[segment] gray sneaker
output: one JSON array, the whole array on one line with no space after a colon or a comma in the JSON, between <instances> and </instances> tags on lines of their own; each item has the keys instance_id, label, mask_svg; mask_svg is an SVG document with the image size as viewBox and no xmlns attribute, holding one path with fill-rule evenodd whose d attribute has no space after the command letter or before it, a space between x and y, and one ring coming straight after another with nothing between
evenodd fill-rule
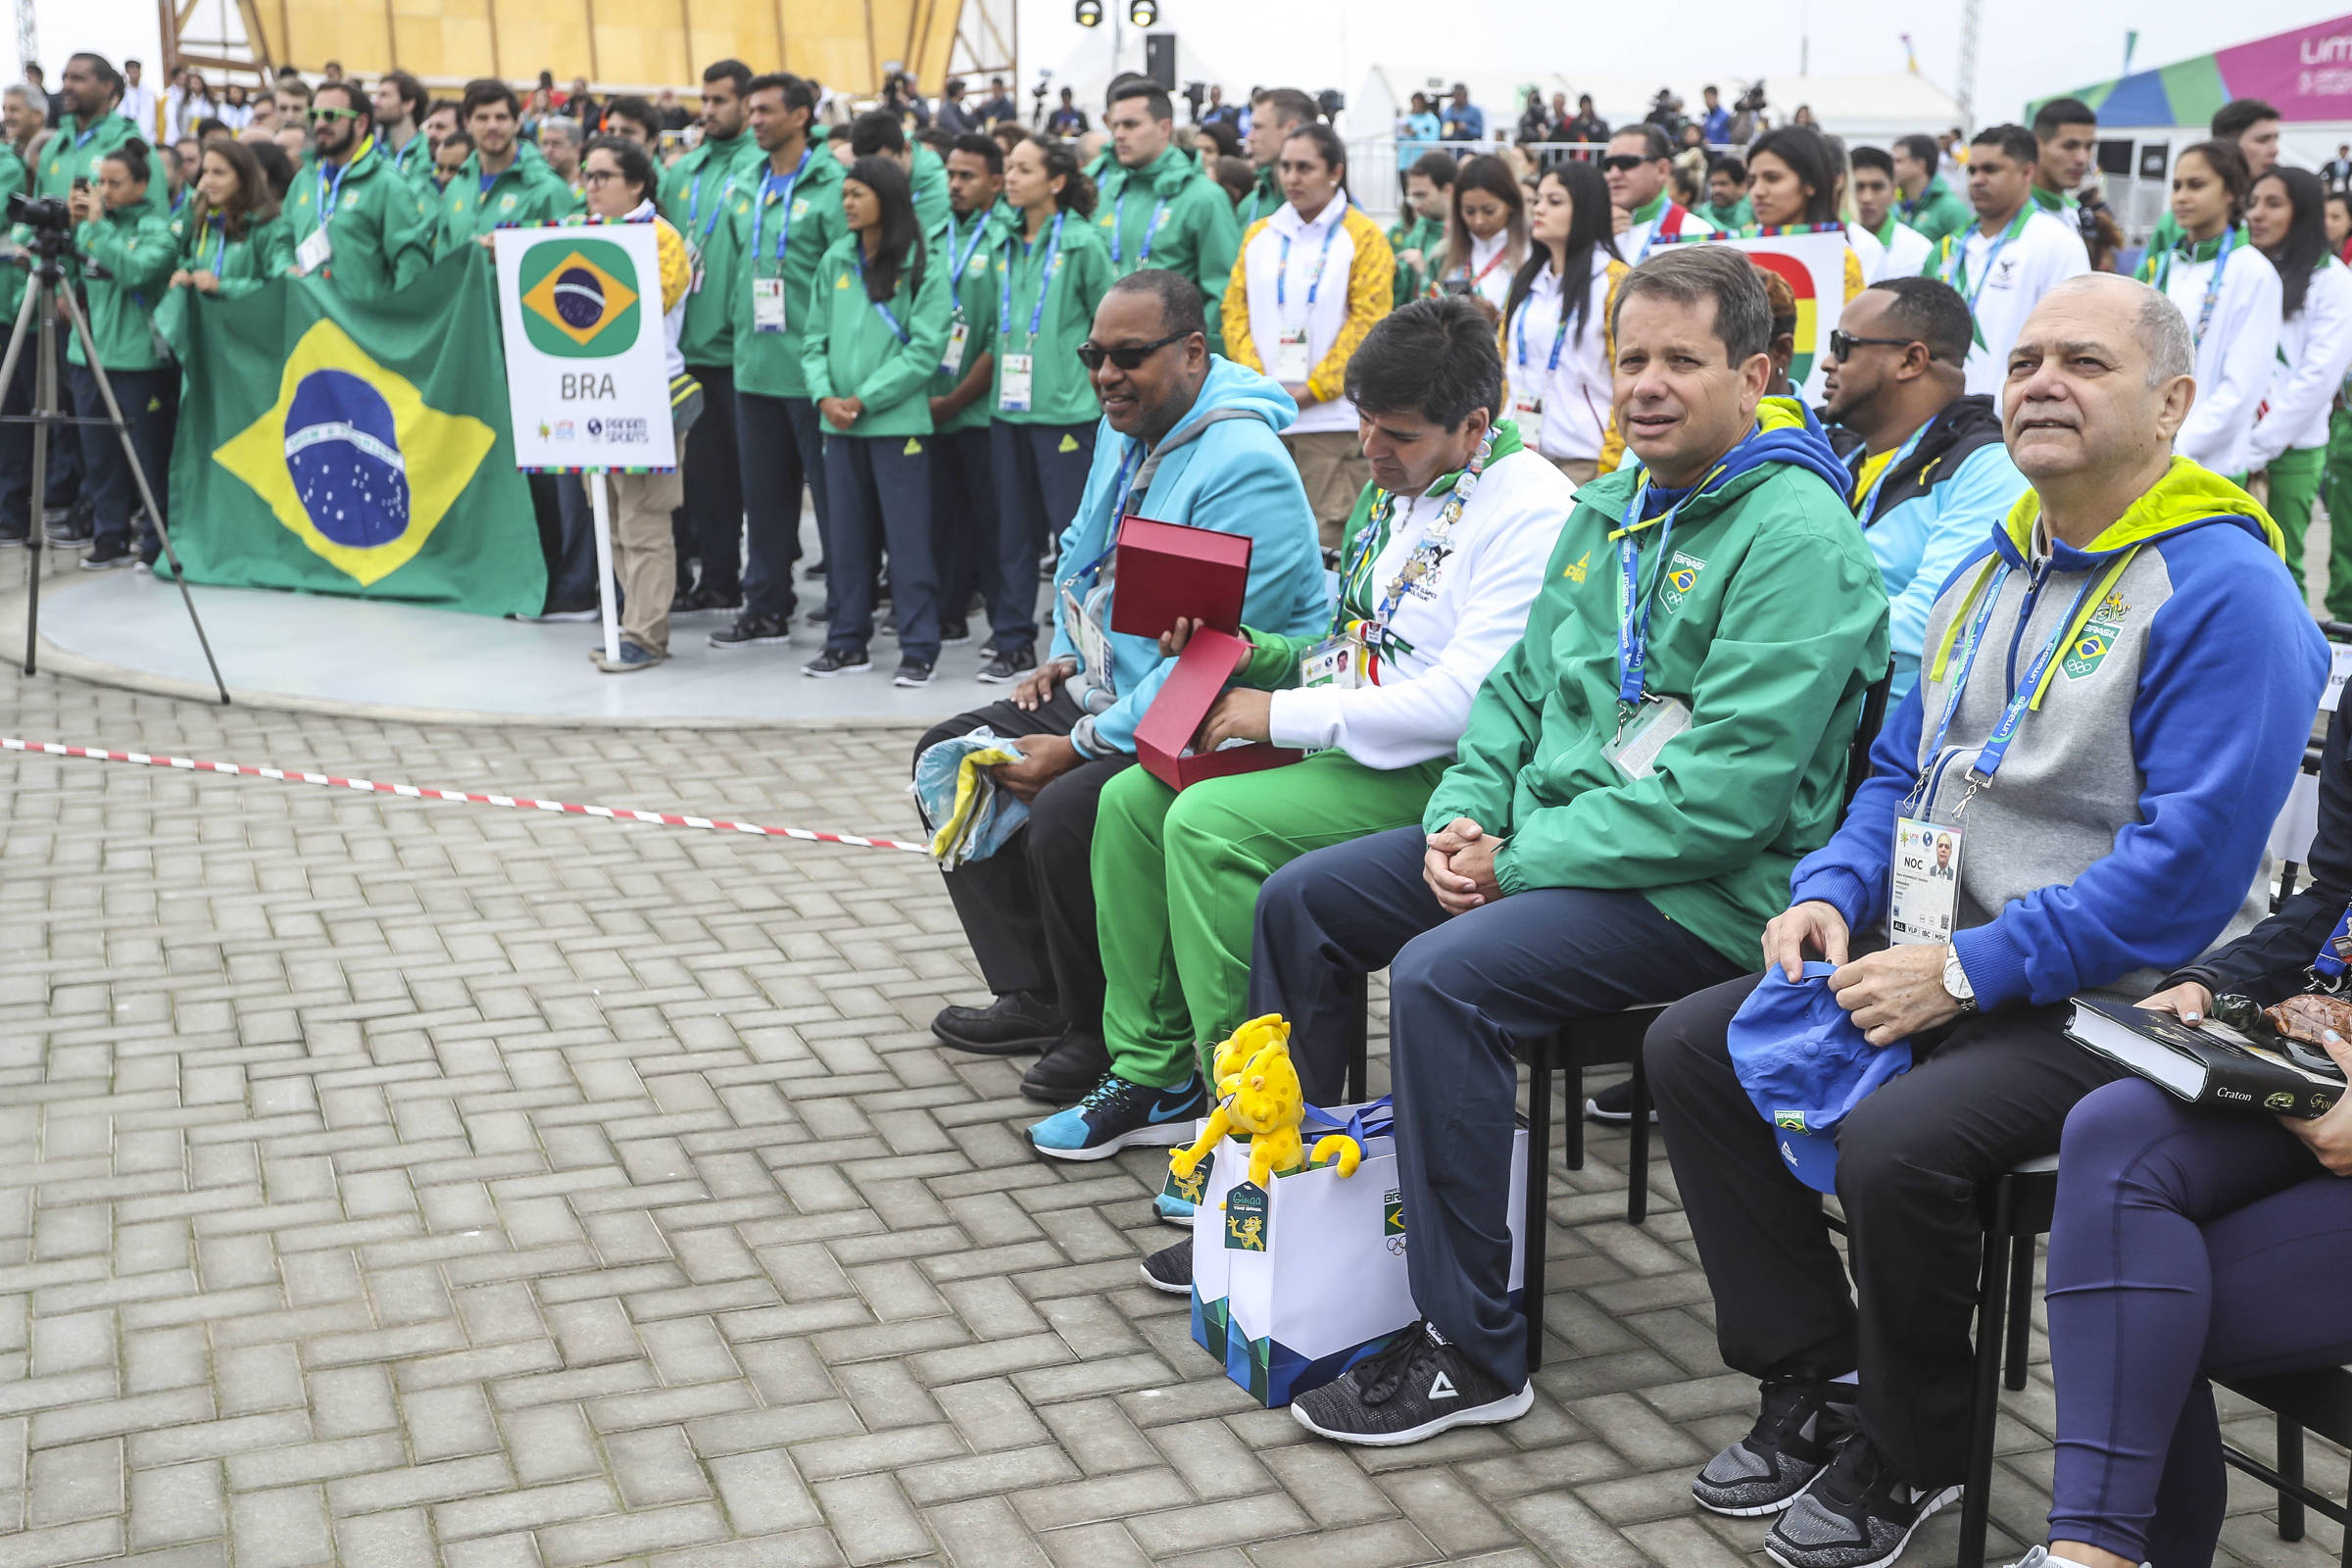
<instances>
[{"instance_id":1,"label":"gray sneaker","mask_svg":"<svg viewBox=\"0 0 2352 1568\"><path fill-rule=\"evenodd\" d=\"M1856 1427L1855 1385L1777 1378L1763 1384L1761 1411L1750 1433L1716 1455L1692 1482L1693 1497L1709 1510L1732 1517L1763 1517L1787 1510L1832 1459L1839 1445Z\"/></svg>"},{"instance_id":2,"label":"gray sneaker","mask_svg":"<svg viewBox=\"0 0 2352 1568\"><path fill-rule=\"evenodd\" d=\"M1833 1461L1791 1504L1767 1535L1766 1553L1784 1568L1886 1568L1897 1559L1922 1522L1962 1495L1962 1486L1917 1489L1893 1474L1867 1437L1857 1432L1841 1446Z\"/></svg>"}]
</instances>

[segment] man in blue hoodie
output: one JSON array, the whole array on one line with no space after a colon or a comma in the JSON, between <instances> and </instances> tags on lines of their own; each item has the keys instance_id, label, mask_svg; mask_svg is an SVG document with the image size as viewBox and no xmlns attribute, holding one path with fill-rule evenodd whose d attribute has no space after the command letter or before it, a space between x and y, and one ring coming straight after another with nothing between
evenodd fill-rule
<instances>
[{"instance_id":1,"label":"man in blue hoodie","mask_svg":"<svg viewBox=\"0 0 2352 1568\"><path fill-rule=\"evenodd\" d=\"M1294 1401L1295 1417L1331 1440L1379 1446L1415 1442L1460 1424L1510 1421L1530 1408L1529 1326L1511 1295L1509 1226L1517 1049L1567 1022L1686 995L1742 968L1790 868L1829 838L1841 798L1847 753L1868 688L1887 667L1887 610L1878 570L1843 500L1849 477L1801 404L1765 397L1773 318L1761 272L1725 246L1675 246L1626 275L1612 305L1616 423L1639 461L1579 490L1520 638L1479 688L1454 763L1436 784L1420 824L1315 851L1272 873L1255 908L1250 1012L1284 1012L1299 1059L1335 1058L1353 1020L1353 976L1388 966L1398 1165L1412 1297L1426 1319L1353 1370Z\"/></svg>"},{"instance_id":2,"label":"man in blue hoodie","mask_svg":"<svg viewBox=\"0 0 2352 1568\"><path fill-rule=\"evenodd\" d=\"M1865 1098L1838 1126L1836 1185L1847 1220L1852 1292L1813 1189L1798 1182L1732 1065L1726 1035L1755 977L1717 986L1676 1004L1651 1028L1644 1054L1682 1198L1715 1296L1722 1359L1763 1382L1762 1412L1750 1434L1716 1456L1692 1482L1702 1506L1744 1517L1780 1514L1767 1547L1784 1568L1848 1568L1892 1562L1921 1521L1960 1495L1970 1425L1972 1310L1982 1240L1977 1193L2021 1160L2056 1152L2068 1108L2117 1070L2065 1041L2068 998L2086 991L2142 997L2162 975L2253 925L2267 906L2266 838L2298 768L2329 660L2282 559L2280 532L2248 494L2170 451L2195 394L2188 323L2160 292L2108 274L2058 284L2027 318L2009 360L2003 423L2008 451L2033 487L1945 584L1928 614L1919 684L1883 726L1865 782L1833 840L1794 868L1787 907L1764 932L1763 957L1797 981L1808 957L1838 965L1826 984L1872 1047L1908 1040L1917 1064ZM1956 880L1893 865L1897 824L1955 840Z\"/></svg>"},{"instance_id":3,"label":"man in blue hoodie","mask_svg":"<svg viewBox=\"0 0 2352 1568\"><path fill-rule=\"evenodd\" d=\"M1110 632L1112 553L1119 519L1127 514L1250 536L1253 542L1243 620L1298 637L1323 626L1329 603L1315 526L1298 475L1277 434L1297 417L1296 405L1276 381L1210 354L1200 291L1181 274L1153 268L1115 281L1097 308L1088 344L1079 346L1104 415L1079 508L1060 537L1052 656L1016 687L1012 698L955 717L925 735L915 752L985 726L1019 747L1024 760L996 769L998 783L1032 808L1027 825L997 854L946 873L949 890L995 1001L987 1007L947 1006L932 1027L947 1044L986 1054L1014 1054L1051 1048L1023 1078L1023 1093L1054 1104L1075 1100L1099 1083L1111 1066L1101 1027L1105 993L1090 863L1097 801L1105 782L1135 761L1135 730L1169 672L1155 640Z\"/></svg>"}]
</instances>

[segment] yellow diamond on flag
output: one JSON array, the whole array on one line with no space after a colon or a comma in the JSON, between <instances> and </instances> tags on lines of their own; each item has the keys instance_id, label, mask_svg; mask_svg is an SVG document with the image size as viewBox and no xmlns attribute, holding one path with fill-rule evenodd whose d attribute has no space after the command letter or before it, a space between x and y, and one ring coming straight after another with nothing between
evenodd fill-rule
<instances>
[{"instance_id":1,"label":"yellow diamond on flag","mask_svg":"<svg viewBox=\"0 0 2352 1568\"><path fill-rule=\"evenodd\" d=\"M584 345L639 299L635 291L580 252L575 251L546 272L536 285L520 296L522 306L578 344ZM592 318L575 322L571 318L585 315L576 309L567 316L559 297L559 289L576 285L571 275L582 270L592 276L601 295L601 311Z\"/></svg>"},{"instance_id":2,"label":"yellow diamond on flag","mask_svg":"<svg viewBox=\"0 0 2352 1568\"><path fill-rule=\"evenodd\" d=\"M257 492L280 523L313 551L366 588L413 561L467 485L496 441L493 430L482 419L434 410L408 380L377 363L332 320L318 320L305 332L284 364L277 400L258 419L214 451L212 459Z\"/></svg>"}]
</instances>

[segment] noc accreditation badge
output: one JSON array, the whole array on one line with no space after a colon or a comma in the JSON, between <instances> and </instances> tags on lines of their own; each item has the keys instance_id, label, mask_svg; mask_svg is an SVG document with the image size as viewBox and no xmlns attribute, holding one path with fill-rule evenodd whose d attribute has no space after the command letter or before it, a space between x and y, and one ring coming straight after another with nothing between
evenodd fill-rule
<instances>
[{"instance_id":1,"label":"noc accreditation badge","mask_svg":"<svg viewBox=\"0 0 2352 1568\"><path fill-rule=\"evenodd\" d=\"M943 371L952 374L959 373L964 360L965 350L969 340L969 326L959 313L953 318L947 343L940 367Z\"/></svg>"},{"instance_id":2,"label":"noc accreditation badge","mask_svg":"<svg viewBox=\"0 0 2352 1568\"><path fill-rule=\"evenodd\" d=\"M1956 913L1963 834L1961 828L1899 815L1894 823L1894 845L1890 864L1889 938L1893 946L1947 942L1952 934Z\"/></svg>"},{"instance_id":3,"label":"noc accreditation badge","mask_svg":"<svg viewBox=\"0 0 2352 1568\"><path fill-rule=\"evenodd\" d=\"M785 281L780 275L770 276L755 276L752 280L752 295L754 310L754 327L757 332L779 333L787 331L787 315Z\"/></svg>"},{"instance_id":4,"label":"noc accreditation badge","mask_svg":"<svg viewBox=\"0 0 2352 1568\"><path fill-rule=\"evenodd\" d=\"M1523 387L1513 383L1511 405L1512 416L1524 430L1540 430L1543 416L1544 401L1540 391L1533 387Z\"/></svg>"},{"instance_id":5,"label":"noc accreditation badge","mask_svg":"<svg viewBox=\"0 0 2352 1568\"><path fill-rule=\"evenodd\" d=\"M318 273L331 260L331 242L327 228L322 226L303 240L296 250L296 264L301 274L307 276Z\"/></svg>"},{"instance_id":6,"label":"noc accreditation badge","mask_svg":"<svg viewBox=\"0 0 2352 1568\"><path fill-rule=\"evenodd\" d=\"M1307 329L1302 327L1283 329L1277 338L1271 372L1274 379L1287 384L1302 383L1309 379L1312 367Z\"/></svg>"},{"instance_id":7,"label":"noc accreditation badge","mask_svg":"<svg viewBox=\"0 0 2352 1568\"><path fill-rule=\"evenodd\" d=\"M1675 698L1645 696L1638 710L1624 722L1615 738L1603 747L1602 754L1628 780L1641 780L1654 773L1656 759L1668 742L1690 729L1692 717L1690 708Z\"/></svg>"},{"instance_id":8,"label":"noc accreditation badge","mask_svg":"<svg viewBox=\"0 0 2352 1568\"><path fill-rule=\"evenodd\" d=\"M1027 413L1032 409L1033 368L1033 355L1028 353L1015 354L1007 353L1002 358L999 402L1000 410L1012 413Z\"/></svg>"},{"instance_id":9,"label":"noc accreditation badge","mask_svg":"<svg viewBox=\"0 0 2352 1568\"><path fill-rule=\"evenodd\" d=\"M1299 666L1300 686L1310 688L1328 686L1342 691L1379 684L1376 656L1362 638L1352 632L1346 632L1314 644L1301 656Z\"/></svg>"}]
</instances>

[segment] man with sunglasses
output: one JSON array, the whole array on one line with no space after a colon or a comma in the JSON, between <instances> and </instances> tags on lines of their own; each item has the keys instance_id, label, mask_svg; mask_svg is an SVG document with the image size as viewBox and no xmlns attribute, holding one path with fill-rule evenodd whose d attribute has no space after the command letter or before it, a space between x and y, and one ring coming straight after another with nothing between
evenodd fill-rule
<instances>
[{"instance_id":1,"label":"man with sunglasses","mask_svg":"<svg viewBox=\"0 0 2352 1568\"><path fill-rule=\"evenodd\" d=\"M1617 250L1628 263L1638 265L1657 247L1685 235L1715 234L1715 224L1672 199L1672 146L1664 130L1654 124L1644 123L1623 128L1610 137L1601 165L1613 207L1626 216L1626 225L1616 235Z\"/></svg>"},{"instance_id":2,"label":"man with sunglasses","mask_svg":"<svg viewBox=\"0 0 2352 1568\"><path fill-rule=\"evenodd\" d=\"M430 191L402 176L376 143L368 95L350 81L321 85L309 110L314 160L297 173L284 206L295 249L294 274L323 277L348 299L379 302L409 285L430 265L436 225Z\"/></svg>"},{"instance_id":3,"label":"man with sunglasses","mask_svg":"<svg viewBox=\"0 0 2352 1568\"><path fill-rule=\"evenodd\" d=\"M1177 272L1150 268L1114 281L1097 308L1087 341L1078 348L1103 414L1080 506L1060 536L1052 654L1003 701L962 714L931 730L915 751L986 727L1021 751L1022 760L994 768L997 783L1031 808L1027 823L996 853L945 874L949 891L994 1001L988 1007L948 1006L932 1027L952 1047L1004 1056L1051 1048L1022 1080L1022 1093L1050 1103L1069 1103L1095 1087L1111 1067L1102 1028L1105 985L1090 861L1098 800L1105 783L1134 762L1135 729L1166 678L1169 663L1157 640L1109 631L1119 519L1129 514L1246 536L1253 542L1242 619L1288 638L1320 631L1328 615L1328 595L1312 513L1280 432L1296 418L1295 405L1272 379L1209 353L1203 304L1198 287Z\"/></svg>"},{"instance_id":4,"label":"man with sunglasses","mask_svg":"<svg viewBox=\"0 0 2352 1568\"><path fill-rule=\"evenodd\" d=\"M1909 276L1879 282L1850 301L1830 340L1822 414L1855 476L1850 498L1888 593L1894 667L1889 700L1898 703L1916 681L1928 612L1950 574L1997 529L2028 486L2003 446L1999 416L1989 395L1965 395L1964 366L1972 325L1965 303L1952 288L1932 278Z\"/></svg>"}]
</instances>

